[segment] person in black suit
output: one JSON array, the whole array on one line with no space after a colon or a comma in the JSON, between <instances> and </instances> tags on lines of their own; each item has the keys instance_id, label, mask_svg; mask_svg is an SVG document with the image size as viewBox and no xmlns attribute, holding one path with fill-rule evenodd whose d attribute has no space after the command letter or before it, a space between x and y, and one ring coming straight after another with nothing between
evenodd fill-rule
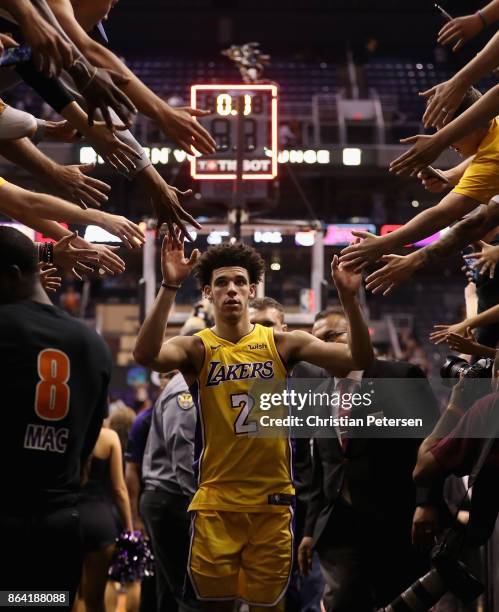
<instances>
[{"instance_id":1,"label":"person in black suit","mask_svg":"<svg viewBox=\"0 0 499 612\"><path fill-rule=\"evenodd\" d=\"M427 556L421 552L431 546L438 528L438 511L434 504L441 500L441 491L414 487L412 475L421 438L351 438L345 443L343 436L334 438L316 437L313 442L313 474L304 533L299 550L300 569L306 574L311 563L313 548L317 550L326 583L323 603L327 612L366 612L388 603L427 570ZM374 406L368 412L382 412L385 417L409 416L422 418L426 427L432 427L439 418L438 403L421 368L406 362L385 361L377 359L365 372L345 372L345 376L361 386L361 392L374 387ZM319 313L312 333L326 341L345 342L347 337L347 322L340 312ZM388 384L375 379L416 379L417 391L407 381L402 388L412 387L406 395ZM318 377L315 370L310 376Z\"/></svg>"}]
</instances>

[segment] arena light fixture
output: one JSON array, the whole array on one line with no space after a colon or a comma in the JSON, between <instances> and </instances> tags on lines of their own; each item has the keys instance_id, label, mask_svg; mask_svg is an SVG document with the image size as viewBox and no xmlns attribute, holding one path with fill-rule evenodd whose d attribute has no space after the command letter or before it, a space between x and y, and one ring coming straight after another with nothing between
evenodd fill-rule
<instances>
[{"instance_id":1,"label":"arena light fixture","mask_svg":"<svg viewBox=\"0 0 499 612\"><path fill-rule=\"evenodd\" d=\"M258 243L277 244L282 242L282 236L281 232L277 231L271 231L255 230L253 238L254 242Z\"/></svg>"},{"instance_id":2,"label":"arena light fixture","mask_svg":"<svg viewBox=\"0 0 499 612\"><path fill-rule=\"evenodd\" d=\"M342 154L343 164L347 166L357 166L361 165L362 154L362 150L359 148L344 148Z\"/></svg>"},{"instance_id":3,"label":"arena light fixture","mask_svg":"<svg viewBox=\"0 0 499 612\"><path fill-rule=\"evenodd\" d=\"M88 225L85 231L84 240L93 243L121 243L122 241L117 237L111 234L102 228L94 225Z\"/></svg>"},{"instance_id":4,"label":"arena light fixture","mask_svg":"<svg viewBox=\"0 0 499 612\"><path fill-rule=\"evenodd\" d=\"M314 245L315 241L315 230L309 231L300 231L295 233L295 243L300 246L309 247Z\"/></svg>"}]
</instances>

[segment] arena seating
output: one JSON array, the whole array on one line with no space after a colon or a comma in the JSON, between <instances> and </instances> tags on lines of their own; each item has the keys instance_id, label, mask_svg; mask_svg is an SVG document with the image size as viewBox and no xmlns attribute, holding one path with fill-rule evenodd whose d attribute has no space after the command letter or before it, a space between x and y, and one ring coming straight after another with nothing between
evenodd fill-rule
<instances>
[{"instance_id":1,"label":"arena seating","mask_svg":"<svg viewBox=\"0 0 499 612\"><path fill-rule=\"evenodd\" d=\"M387 126L401 124L412 131L419 126L425 103L417 94L450 77L453 71L444 64L438 64L427 59L419 61L415 52L413 57L402 58L382 57L371 59L364 67L364 76L369 94L380 98L384 111ZM345 72L339 64L319 58L311 59L272 57L271 65L266 69L265 78L280 84L281 115L287 116L312 114L312 99L314 95L333 96L346 89ZM166 100L175 98L177 103L189 104L189 84L200 83L223 83L240 82L239 72L223 57L201 58L170 58L144 57L129 60L128 65L146 84ZM42 103L24 85L16 89L14 94L5 96L6 101L18 106L21 101L23 106L37 115L43 114ZM394 131L392 140L400 135ZM489 87L492 82L485 82L484 86Z\"/></svg>"}]
</instances>

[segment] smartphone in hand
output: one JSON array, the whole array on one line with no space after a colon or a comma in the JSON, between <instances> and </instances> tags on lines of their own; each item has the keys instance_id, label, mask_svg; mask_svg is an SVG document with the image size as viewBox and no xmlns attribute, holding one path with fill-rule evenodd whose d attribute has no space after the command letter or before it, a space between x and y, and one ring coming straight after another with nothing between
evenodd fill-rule
<instances>
[{"instance_id":1,"label":"smartphone in hand","mask_svg":"<svg viewBox=\"0 0 499 612\"><path fill-rule=\"evenodd\" d=\"M431 166L427 166L423 171L426 175L432 178L434 178L446 184L449 184L450 182L447 178L441 171L436 169Z\"/></svg>"},{"instance_id":2,"label":"smartphone in hand","mask_svg":"<svg viewBox=\"0 0 499 612\"><path fill-rule=\"evenodd\" d=\"M434 6L441 14L446 21L451 21L453 18L449 13L444 10L441 6L436 3L435 2Z\"/></svg>"},{"instance_id":3,"label":"smartphone in hand","mask_svg":"<svg viewBox=\"0 0 499 612\"><path fill-rule=\"evenodd\" d=\"M21 45L19 46L5 49L3 53L0 57L0 67L4 67L11 66L26 62L30 60L32 55L31 47L27 45Z\"/></svg>"}]
</instances>

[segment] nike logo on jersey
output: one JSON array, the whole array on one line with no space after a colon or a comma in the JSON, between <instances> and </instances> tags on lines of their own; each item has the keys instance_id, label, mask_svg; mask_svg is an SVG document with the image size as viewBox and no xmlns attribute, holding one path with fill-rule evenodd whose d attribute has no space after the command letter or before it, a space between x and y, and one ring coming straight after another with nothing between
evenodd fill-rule
<instances>
[{"instance_id":1,"label":"nike logo on jersey","mask_svg":"<svg viewBox=\"0 0 499 612\"><path fill-rule=\"evenodd\" d=\"M272 359L264 362L242 363L225 365L218 361L210 361L206 386L216 386L224 382L247 379L258 378L268 379L273 378L274 374L273 363Z\"/></svg>"}]
</instances>

